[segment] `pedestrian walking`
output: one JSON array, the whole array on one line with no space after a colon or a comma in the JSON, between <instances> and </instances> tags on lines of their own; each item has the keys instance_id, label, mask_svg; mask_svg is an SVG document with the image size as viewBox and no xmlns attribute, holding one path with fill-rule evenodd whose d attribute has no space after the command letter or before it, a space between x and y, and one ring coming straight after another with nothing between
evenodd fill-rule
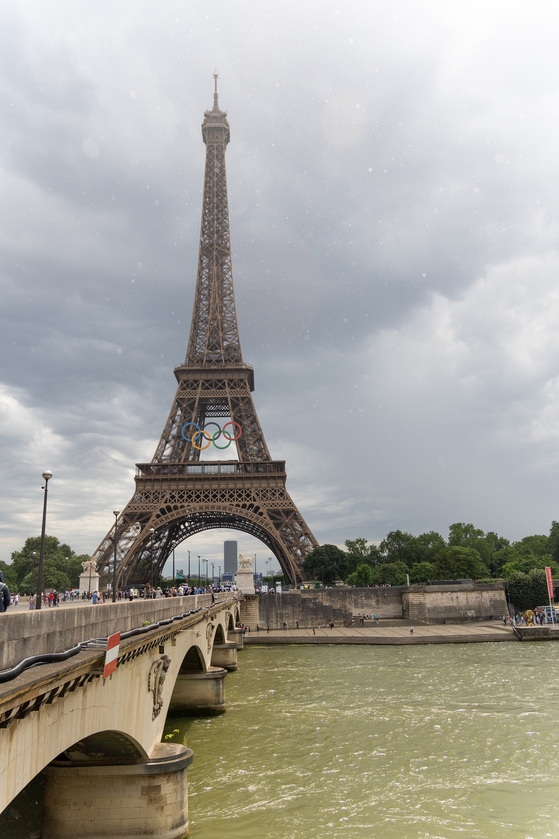
<instances>
[{"instance_id":1,"label":"pedestrian walking","mask_svg":"<svg viewBox=\"0 0 559 839\"><path fill-rule=\"evenodd\" d=\"M11 603L11 597L8 586L4 582L0 582L0 613L6 612Z\"/></svg>"}]
</instances>

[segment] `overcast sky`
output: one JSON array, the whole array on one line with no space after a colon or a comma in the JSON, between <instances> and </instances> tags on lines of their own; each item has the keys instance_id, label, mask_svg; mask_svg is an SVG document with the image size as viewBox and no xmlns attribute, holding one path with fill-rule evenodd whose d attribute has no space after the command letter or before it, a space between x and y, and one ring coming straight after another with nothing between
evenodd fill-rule
<instances>
[{"instance_id":1,"label":"overcast sky","mask_svg":"<svg viewBox=\"0 0 559 839\"><path fill-rule=\"evenodd\" d=\"M372 0L164 2L15 0L0 5L0 336L1 544L3 560L40 530L43 468L52 469L47 530L80 552L92 553L133 491L134 463L150 461L175 392L173 367L184 360L193 303L205 149L200 130L204 110L212 107L213 68L220 73L220 102L232 126L227 158L236 297L244 360L255 366L257 411L273 457L287 460L288 488L319 542L343 543L346 538L380 539L391 529L447 532L451 522L468 521L512 539L546 531L559 513L559 295L558 208L559 180L559 13L554 2ZM226 534L210 530L181 546L218 561ZM265 547L237 533L241 550L269 556Z\"/></svg>"}]
</instances>

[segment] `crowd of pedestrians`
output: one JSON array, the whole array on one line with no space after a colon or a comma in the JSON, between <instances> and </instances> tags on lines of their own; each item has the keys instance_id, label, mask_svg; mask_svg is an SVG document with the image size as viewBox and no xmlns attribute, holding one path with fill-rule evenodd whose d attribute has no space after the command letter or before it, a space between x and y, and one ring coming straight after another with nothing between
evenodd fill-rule
<instances>
[{"instance_id":1,"label":"crowd of pedestrians","mask_svg":"<svg viewBox=\"0 0 559 839\"><path fill-rule=\"evenodd\" d=\"M236 591L237 587L233 584L221 585L212 584L203 586L199 585L193 586L186 582L178 586L164 587L153 587L148 583L138 588L122 588L117 593L117 601L141 599L149 599L206 594L211 594L213 599L216 593L221 592ZM42 595L42 607L57 608L61 603L74 602L79 600L96 605L112 601L112 593L106 590L89 592L74 589L61 592L55 590L45 591ZM19 593L11 594L8 586L4 581L2 572L0 570L0 613L5 612L10 607L18 608L22 599ZM29 610L34 610L36 605L36 592L30 592L25 598Z\"/></svg>"}]
</instances>

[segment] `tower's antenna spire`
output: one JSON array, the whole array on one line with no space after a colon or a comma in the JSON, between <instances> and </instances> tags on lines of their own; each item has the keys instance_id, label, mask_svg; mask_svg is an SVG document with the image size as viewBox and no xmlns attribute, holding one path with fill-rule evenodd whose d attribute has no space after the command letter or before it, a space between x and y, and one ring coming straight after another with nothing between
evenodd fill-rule
<instances>
[{"instance_id":1,"label":"tower's antenna spire","mask_svg":"<svg viewBox=\"0 0 559 839\"><path fill-rule=\"evenodd\" d=\"M218 109L219 111L218 102L218 94L217 81L219 77L217 73L217 67L216 70L213 75L214 81L214 104L213 109L217 111Z\"/></svg>"}]
</instances>

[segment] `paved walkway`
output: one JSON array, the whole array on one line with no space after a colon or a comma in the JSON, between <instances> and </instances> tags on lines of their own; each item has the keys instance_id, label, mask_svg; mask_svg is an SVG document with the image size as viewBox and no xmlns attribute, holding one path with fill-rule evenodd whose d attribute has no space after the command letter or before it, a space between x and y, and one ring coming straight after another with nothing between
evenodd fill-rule
<instances>
[{"instance_id":1,"label":"paved walkway","mask_svg":"<svg viewBox=\"0 0 559 839\"><path fill-rule=\"evenodd\" d=\"M472 643L502 641L519 641L512 629L495 622L475 624L414 626L412 635L409 623L401 626L380 626L369 628L357 626L314 629L291 629L285 630L275 629L268 632L264 630L247 632L244 637L244 644L363 644L392 645L446 643Z\"/></svg>"},{"instance_id":2,"label":"paved walkway","mask_svg":"<svg viewBox=\"0 0 559 839\"><path fill-rule=\"evenodd\" d=\"M47 605L43 605L40 611L53 611L71 608L95 608L88 600L84 601L78 600L72 602L69 600L66 602L60 602L57 607L50 607ZM25 599L20 601L18 608L12 605L4 615L18 614L24 612L31 612L35 610L29 610L29 605L27 599ZM106 603L112 605L112 601L107 599ZM125 600L123 601L116 601L125 604L129 601ZM96 607L103 606L102 602L99 602Z\"/></svg>"}]
</instances>

